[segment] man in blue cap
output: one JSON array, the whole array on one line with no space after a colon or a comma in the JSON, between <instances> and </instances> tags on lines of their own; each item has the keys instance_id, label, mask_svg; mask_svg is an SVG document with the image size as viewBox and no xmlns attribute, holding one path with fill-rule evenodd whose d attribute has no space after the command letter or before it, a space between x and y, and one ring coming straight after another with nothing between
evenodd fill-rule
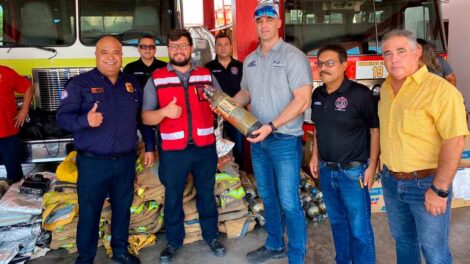
<instances>
[{"instance_id":1,"label":"man in blue cap","mask_svg":"<svg viewBox=\"0 0 470 264\"><path fill-rule=\"evenodd\" d=\"M302 145L301 141L303 118L302 114L309 106L312 89L312 75L309 63L304 53L281 39L278 31L282 23L279 17L279 11L277 5L270 3L260 3L256 8L254 14L256 29L260 42L256 50L251 53L244 61L241 89L234 98L242 105L251 104L251 111L264 125L253 133L256 137L247 139L251 144L252 163L259 194L264 203L266 221L265 228L268 235L265 245L247 254L249 263L260 263L273 258L281 258L285 256L285 244L283 236L285 226L288 238L287 253L290 263L304 263L307 242L305 216L301 204L298 187L300 180L301 149Z\"/></svg>"}]
</instances>

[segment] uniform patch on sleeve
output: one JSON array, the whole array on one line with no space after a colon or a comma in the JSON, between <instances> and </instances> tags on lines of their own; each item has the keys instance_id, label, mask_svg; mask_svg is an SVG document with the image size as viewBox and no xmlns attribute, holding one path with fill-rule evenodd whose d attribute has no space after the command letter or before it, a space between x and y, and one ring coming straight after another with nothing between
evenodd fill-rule
<instances>
[{"instance_id":1,"label":"uniform patch on sleeve","mask_svg":"<svg viewBox=\"0 0 470 264\"><path fill-rule=\"evenodd\" d=\"M67 98L68 96L68 94L66 90L63 90L61 94L61 100L63 100Z\"/></svg>"}]
</instances>

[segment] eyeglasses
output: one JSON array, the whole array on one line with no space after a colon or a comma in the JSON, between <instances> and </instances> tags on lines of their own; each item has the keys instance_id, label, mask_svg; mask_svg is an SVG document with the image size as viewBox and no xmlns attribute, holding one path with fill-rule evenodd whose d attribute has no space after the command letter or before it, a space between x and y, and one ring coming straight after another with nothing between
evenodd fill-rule
<instances>
[{"instance_id":1,"label":"eyeglasses","mask_svg":"<svg viewBox=\"0 0 470 264\"><path fill-rule=\"evenodd\" d=\"M174 50L180 49L183 50L188 50L190 47L190 45L185 43L180 43L182 44L172 44L168 45L169 49Z\"/></svg>"},{"instance_id":2,"label":"eyeglasses","mask_svg":"<svg viewBox=\"0 0 470 264\"><path fill-rule=\"evenodd\" d=\"M273 6L267 5L256 10L254 14L255 20L259 18L260 17L264 16L273 17L278 17L277 11L276 10Z\"/></svg>"},{"instance_id":3,"label":"eyeglasses","mask_svg":"<svg viewBox=\"0 0 470 264\"><path fill-rule=\"evenodd\" d=\"M321 67L325 66L329 68L330 68L334 66L335 66L336 62L335 60L319 61L319 60L314 64L319 68L323 68Z\"/></svg>"},{"instance_id":4,"label":"eyeglasses","mask_svg":"<svg viewBox=\"0 0 470 264\"><path fill-rule=\"evenodd\" d=\"M138 45L138 46L140 49L149 50L153 50L157 47L154 45L146 45L140 44L142 45Z\"/></svg>"}]
</instances>

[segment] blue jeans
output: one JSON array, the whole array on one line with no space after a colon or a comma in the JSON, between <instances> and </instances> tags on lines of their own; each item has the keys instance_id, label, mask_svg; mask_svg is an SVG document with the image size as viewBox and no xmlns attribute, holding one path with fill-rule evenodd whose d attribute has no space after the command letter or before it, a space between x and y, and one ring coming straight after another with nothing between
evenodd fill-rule
<instances>
[{"instance_id":1,"label":"blue jeans","mask_svg":"<svg viewBox=\"0 0 470 264\"><path fill-rule=\"evenodd\" d=\"M336 253L336 263L340 263L371 264L376 262L375 255L374 237L371 222L371 209L369 192L367 187L361 185L360 180L364 182L364 172L367 165L365 164L349 169L333 169L326 167L322 161L320 164L320 184L333 234Z\"/></svg>"},{"instance_id":2,"label":"blue jeans","mask_svg":"<svg viewBox=\"0 0 470 264\"><path fill-rule=\"evenodd\" d=\"M288 238L288 253L289 263L302 263L306 252L306 228L305 215L301 205L299 190L301 155L301 137L275 133L270 135L264 140L260 142L251 144L251 153L254 172L259 195L262 199L264 204L266 223L264 227L268 235L265 245L268 249L279 250L285 247L283 236L285 224Z\"/></svg>"},{"instance_id":3,"label":"blue jeans","mask_svg":"<svg viewBox=\"0 0 470 264\"><path fill-rule=\"evenodd\" d=\"M448 264L452 263L452 259L449 247L448 241L450 229L450 211L451 193L448 199L446 213L436 216L434 216L427 212L424 204L426 192L430 187L434 178L434 175L421 179L403 180L398 180L391 175L388 169L385 166L381 173L381 178L385 204L388 216L390 230L395 240L396 244L397 263L402 264L421 264L421 249L426 260L426 264Z\"/></svg>"}]
</instances>

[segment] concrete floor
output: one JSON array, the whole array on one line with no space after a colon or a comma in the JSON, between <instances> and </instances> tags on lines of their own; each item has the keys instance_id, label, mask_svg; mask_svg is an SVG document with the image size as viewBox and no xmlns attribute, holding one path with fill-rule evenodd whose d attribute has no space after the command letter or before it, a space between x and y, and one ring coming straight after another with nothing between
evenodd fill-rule
<instances>
[{"instance_id":1,"label":"concrete floor","mask_svg":"<svg viewBox=\"0 0 470 264\"><path fill-rule=\"evenodd\" d=\"M246 263L246 253L257 248L262 245L266 237L266 233L261 228L257 228L252 232L247 234L245 238L241 239L226 239L224 235L221 235L221 240L227 248L227 254L224 258L219 258L212 255L210 249L205 243L201 241L185 246L179 250L173 263L178 264L188 263L195 264L203 263L212 264L218 263L233 264ZM307 254L305 263L313 264L321 264L334 263L334 249L329 222L325 222L320 224L312 223L308 224L308 237ZM452 209L451 230L451 234L450 243L455 264L459 264L470 263L470 207ZM385 213L377 213L372 215L372 220L375 236L375 240L377 260L377 264L388 264L396 262L394 243L390 235L387 221L387 217ZM64 250L50 251L46 256L27 262L33 264L68 263L73 263L77 254L69 254ZM142 250L139 255L143 264L148 263L159 263L158 258L160 252L166 244L166 241L163 234L159 234L156 245ZM106 255L103 247L99 247L95 263L103 264L112 263ZM287 258L283 259L268 261L267 264L276 264L287 263Z\"/></svg>"}]
</instances>

